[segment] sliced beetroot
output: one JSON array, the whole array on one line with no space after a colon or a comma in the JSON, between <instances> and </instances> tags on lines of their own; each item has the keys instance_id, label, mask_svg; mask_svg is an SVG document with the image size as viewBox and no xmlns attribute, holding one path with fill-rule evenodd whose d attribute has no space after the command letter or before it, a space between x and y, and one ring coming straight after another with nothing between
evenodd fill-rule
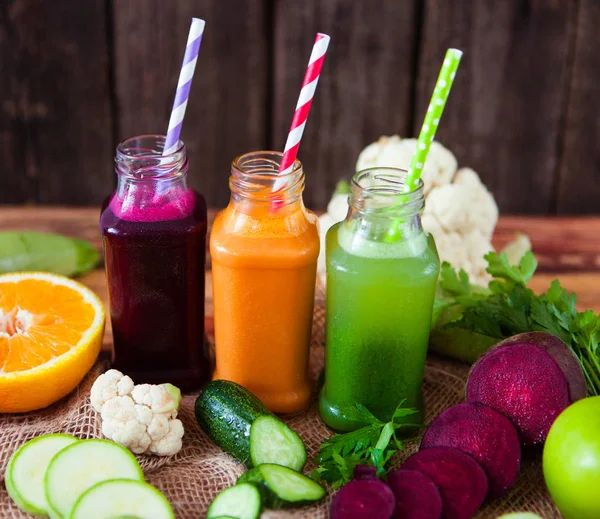
<instances>
[{"instance_id":1,"label":"sliced beetroot","mask_svg":"<svg viewBox=\"0 0 600 519\"><path fill-rule=\"evenodd\" d=\"M520 441L517 431L513 425L504 415L492 408L478 402L458 404L443 411L431 424L424 435L421 444L421 449L426 449L434 447L454 447L472 456L481 466L487 474L489 486L488 498L492 499L502 496L514 484L520 468L521 452Z\"/></svg>"},{"instance_id":2,"label":"sliced beetroot","mask_svg":"<svg viewBox=\"0 0 600 519\"><path fill-rule=\"evenodd\" d=\"M396 498L396 506L394 519L440 519L442 512L442 499L439 490L432 480L424 473L413 470L399 470L388 473L387 484L392 490Z\"/></svg>"},{"instance_id":3,"label":"sliced beetroot","mask_svg":"<svg viewBox=\"0 0 600 519\"><path fill-rule=\"evenodd\" d=\"M499 411L509 419L517 429L523 446L543 443L554 420L570 403L569 389L566 378L556 361L540 347L532 344L515 344L508 347L497 348L481 357L472 368L467 383L466 393L468 401L483 403Z\"/></svg>"},{"instance_id":4,"label":"sliced beetroot","mask_svg":"<svg viewBox=\"0 0 600 519\"><path fill-rule=\"evenodd\" d=\"M470 519L483 502L488 492L488 479L483 469L474 458L456 448L448 447L434 447L417 452L409 457L402 466L402 470L414 470L422 473L429 477L437 487L442 499L442 519Z\"/></svg>"},{"instance_id":5,"label":"sliced beetroot","mask_svg":"<svg viewBox=\"0 0 600 519\"><path fill-rule=\"evenodd\" d=\"M365 465L358 465L354 467L353 474L353 480L376 480L378 479L377 475L377 471L376 467Z\"/></svg>"},{"instance_id":6,"label":"sliced beetroot","mask_svg":"<svg viewBox=\"0 0 600 519\"><path fill-rule=\"evenodd\" d=\"M330 515L331 519L390 519L393 515L396 504L395 496L389 487L384 483L378 480L356 480L348 483L337 492L332 501L330 511Z\"/></svg>"},{"instance_id":7,"label":"sliced beetroot","mask_svg":"<svg viewBox=\"0 0 600 519\"><path fill-rule=\"evenodd\" d=\"M493 346L489 351L508 346L513 346L517 344L532 344L540 347L554 359L561 369L567 381L571 403L572 403L587 396L587 387L585 377L581 365L572 350L559 338L549 333L539 331L520 334L513 336L502 341Z\"/></svg>"}]
</instances>

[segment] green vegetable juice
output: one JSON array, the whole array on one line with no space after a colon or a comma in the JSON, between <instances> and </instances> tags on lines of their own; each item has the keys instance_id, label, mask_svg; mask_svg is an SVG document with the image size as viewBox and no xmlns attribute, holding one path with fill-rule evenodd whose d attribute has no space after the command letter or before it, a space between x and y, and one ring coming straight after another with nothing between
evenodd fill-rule
<instances>
[{"instance_id":1,"label":"green vegetable juice","mask_svg":"<svg viewBox=\"0 0 600 519\"><path fill-rule=\"evenodd\" d=\"M407 213L405 207L400 239L389 243L384 240L397 212L385 212L386 198L369 213L351 207L347 220L332 227L327 234L327 309L325 383L320 396L320 413L326 424L336 430L348 432L365 424L350 416L356 404L362 404L380 420L389 421L399 403L405 398L404 407L416 407L421 413L406 418L406 422L415 423L422 421L423 406L421 389L435 292L440 265L434 239L422 232L419 215L422 204L422 191Z\"/></svg>"}]
</instances>

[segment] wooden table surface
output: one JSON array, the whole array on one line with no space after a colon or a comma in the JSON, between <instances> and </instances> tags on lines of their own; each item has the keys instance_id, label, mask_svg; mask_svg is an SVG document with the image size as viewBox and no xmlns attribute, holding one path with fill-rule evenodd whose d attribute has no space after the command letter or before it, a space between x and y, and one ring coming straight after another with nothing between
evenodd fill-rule
<instances>
[{"instance_id":1,"label":"wooden table surface","mask_svg":"<svg viewBox=\"0 0 600 519\"><path fill-rule=\"evenodd\" d=\"M499 221L493 241L496 247L501 247L519 232L529 235L539 263L538 271L530 283L531 288L537 291L544 291L553 279L558 278L567 289L576 292L578 296L579 308L600 312L600 217L527 217L503 216ZM98 224L99 210L94 208L32 207L0 206L0 230L29 230L51 231L89 240L100 249L101 239ZM81 278L82 282L92 288L108 307L108 298L103 269L101 267ZM211 276L207 272L207 291L206 312L209 317L212 313L211 286ZM104 348L109 349L111 345L110 319L108 319ZM208 222L212 222L215 211L211 211Z\"/></svg>"}]
</instances>

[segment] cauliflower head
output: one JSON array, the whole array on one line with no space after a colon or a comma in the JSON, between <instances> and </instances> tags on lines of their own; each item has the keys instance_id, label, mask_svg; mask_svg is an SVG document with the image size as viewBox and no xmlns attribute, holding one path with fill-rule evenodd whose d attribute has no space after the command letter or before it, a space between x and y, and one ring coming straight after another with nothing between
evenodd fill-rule
<instances>
[{"instance_id":1,"label":"cauliflower head","mask_svg":"<svg viewBox=\"0 0 600 519\"><path fill-rule=\"evenodd\" d=\"M179 401L163 386L146 384L135 385L129 377L116 370L110 370L97 378L92 387L90 395L91 404L100 414L102 421L102 434L107 438L129 449L135 454L155 454L161 456L169 456L177 453L181 449L184 432L183 424L177 417Z\"/></svg>"},{"instance_id":2,"label":"cauliflower head","mask_svg":"<svg viewBox=\"0 0 600 519\"><path fill-rule=\"evenodd\" d=\"M493 250L491 239L498 220L498 208L493 197L474 170L469 168L457 169L457 161L452 152L434 140L424 167L422 175L426 203L422 218L423 229L434 236L441 260L449 262L457 269L464 269L473 281L480 284L487 284L489 277L485 270L487 265L483 255ZM390 167L407 168L417 145L416 139L402 139L396 135L388 137L384 136L368 146L360 153L356 165L357 171L372 167ZM325 234L332 225L344 219L348 209L347 195L335 193L332 198L325 214L320 217L321 249L318 266L320 278L325 282Z\"/></svg>"},{"instance_id":3,"label":"cauliflower head","mask_svg":"<svg viewBox=\"0 0 600 519\"><path fill-rule=\"evenodd\" d=\"M417 145L417 139L402 139L397 135L393 136L383 136L377 141L369 145L360 153L356 165L356 171L374 167L393 167L407 170ZM446 184L450 182L457 170L457 160L451 152L437 141L433 141L423 169L421 178L424 184L424 193L427 194L433 187Z\"/></svg>"}]
</instances>

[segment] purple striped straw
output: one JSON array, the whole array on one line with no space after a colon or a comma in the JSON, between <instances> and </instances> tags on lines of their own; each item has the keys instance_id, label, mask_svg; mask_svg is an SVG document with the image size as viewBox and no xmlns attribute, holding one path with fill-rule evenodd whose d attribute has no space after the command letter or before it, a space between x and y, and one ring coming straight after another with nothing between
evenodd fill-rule
<instances>
[{"instance_id":1,"label":"purple striped straw","mask_svg":"<svg viewBox=\"0 0 600 519\"><path fill-rule=\"evenodd\" d=\"M174 152L177 148L190 91L193 76L196 64L205 25L205 21L197 18L193 18L190 29L174 102L171 114L164 146L163 151L163 155L167 155Z\"/></svg>"}]
</instances>

